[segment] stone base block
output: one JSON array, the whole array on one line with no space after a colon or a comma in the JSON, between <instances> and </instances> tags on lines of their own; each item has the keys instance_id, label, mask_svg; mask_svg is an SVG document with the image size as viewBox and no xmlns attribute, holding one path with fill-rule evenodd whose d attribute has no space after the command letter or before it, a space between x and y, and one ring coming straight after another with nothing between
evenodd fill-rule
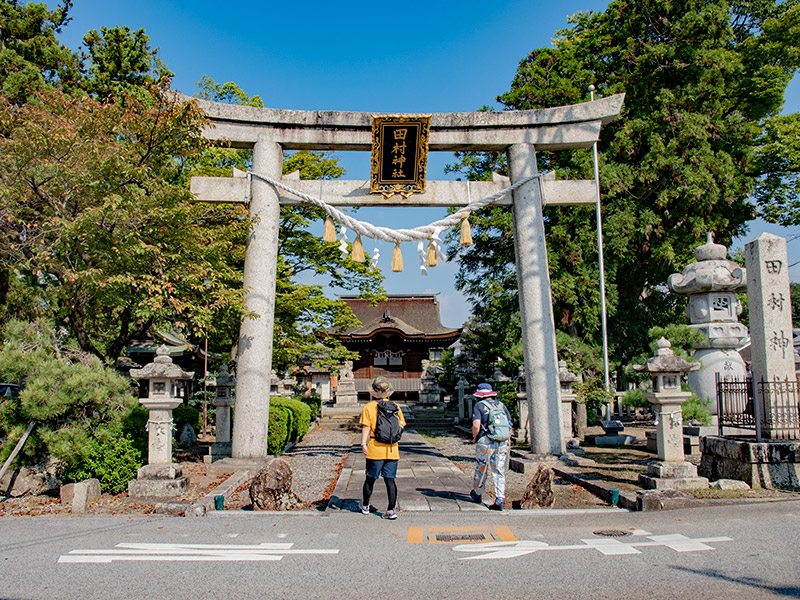
<instances>
[{"instance_id":1,"label":"stone base block","mask_svg":"<svg viewBox=\"0 0 800 600\"><path fill-rule=\"evenodd\" d=\"M597 446L621 446L636 444L637 439L635 436L625 435L585 435L585 441L590 444L593 444Z\"/></svg>"},{"instance_id":2,"label":"stone base block","mask_svg":"<svg viewBox=\"0 0 800 600\"><path fill-rule=\"evenodd\" d=\"M771 441L759 443L752 441L711 436L701 437L701 449L702 457L699 471L701 475L713 480L722 479L734 479L743 481L752 487L793 489L800 488L800 441Z\"/></svg>"},{"instance_id":3,"label":"stone base block","mask_svg":"<svg viewBox=\"0 0 800 600\"><path fill-rule=\"evenodd\" d=\"M647 474L654 477L663 478L690 478L697 477L697 468L694 464L687 462L674 462L659 461L648 464Z\"/></svg>"},{"instance_id":4,"label":"stone base block","mask_svg":"<svg viewBox=\"0 0 800 600\"><path fill-rule=\"evenodd\" d=\"M645 489L664 489L687 490L705 488L709 488L709 480L704 477L666 478L657 477L640 473L638 480L639 486Z\"/></svg>"},{"instance_id":5,"label":"stone base block","mask_svg":"<svg viewBox=\"0 0 800 600\"><path fill-rule=\"evenodd\" d=\"M155 479L138 479L129 482L128 487L129 496L133 498L174 498L183 494L189 489L189 477L179 477L174 479L165 478Z\"/></svg>"},{"instance_id":6,"label":"stone base block","mask_svg":"<svg viewBox=\"0 0 800 600\"><path fill-rule=\"evenodd\" d=\"M515 472L532 475L536 472L540 464L544 463L548 466L553 466L559 463L559 456L538 454L516 450L512 450L508 459L509 469Z\"/></svg>"},{"instance_id":7,"label":"stone base block","mask_svg":"<svg viewBox=\"0 0 800 600\"><path fill-rule=\"evenodd\" d=\"M232 449L232 442L213 442L209 448L209 454L203 457L204 462L208 464L231 457Z\"/></svg>"},{"instance_id":8,"label":"stone base block","mask_svg":"<svg viewBox=\"0 0 800 600\"><path fill-rule=\"evenodd\" d=\"M156 480L160 479L164 479L168 480L182 478L182 466L178 464L173 463L160 465L154 464L149 464L142 467L137 471L137 480L152 479Z\"/></svg>"}]
</instances>

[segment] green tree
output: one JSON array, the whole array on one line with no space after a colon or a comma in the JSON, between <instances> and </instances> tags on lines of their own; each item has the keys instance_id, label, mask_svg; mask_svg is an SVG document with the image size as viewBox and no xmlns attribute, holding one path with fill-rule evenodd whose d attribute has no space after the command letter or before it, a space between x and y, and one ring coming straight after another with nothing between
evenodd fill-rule
<instances>
[{"instance_id":1,"label":"green tree","mask_svg":"<svg viewBox=\"0 0 800 600\"><path fill-rule=\"evenodd\" d=\"M535 50L521 61L510 90L497 99L507 109L532 109L586 101L588 84L596 84L603 95L626 93L622 115L602 129L599 151L610 343L612 353L625 363L643 349L651 326L683 322L683 300L669 293L664 284L669 274L679 272L707 231L714 231L719 242L729 245L732 237L742 234L756 209L747 199L764 185L756 159L781 104L784 88L798 66L796 24L800 9L794 2L736 2L732 8L718 0L647 1L613 0L604 13L580 13L570 18L571 28L558 32L552 48ZM599 279L594 208L590 207L546 207L545 218L555 317L559 328L587 341L599 338ZM507 209L493 208L473 218L475 247L450 251L462 261L457 284L470 296L479 314L497 302L511 306L514 294L512 233ZM561 178L592 178L592 155L589 149L540 154L540 169L554 171ZM505 167L501 156L460 156L456 168L469 177L483 176L485 166ZM497 287L501 296L486 294L483 290ZM786 170L776 169L784 186Z\"/></svg>"},{"instance_id":2,"label":"green tree","mask_svg":"<svg viewBox=\"0 0 800 600\"><path fill-rule=\"evenodd\" d=\"M377 300L383 296L381 273L367 262L357 263L341 256L337 245L323 242L318 232L311 231L311 226L324 220L325 214L316 207L299 206L281 208L277 286L275 308L273 364L277 370L298 364L303 359L310 359L318 366L333 367L356 355L347 351L335 335L326 335L327 330L333 331L357 324L354 316L345 303L326 297L322 285L307 282L312 277L329 278L332 286L354 291ZM284 154L283 173L299 172L301 179L335 179L345 174L335 156L328 152L298 151ZM252 151L218 147L208 149L192 169L195 175L231 176L233 168L246 171L251 167ZM232 82L221 84L206 76L200 80L198 97L214 101L261 107L263 103L260 97L247 95L239 86Z\"/></svg>"},{"instance_id":3,"label":"green tree","mask_svg":"<svg viewBox=\"0 0 800 600\"><path fill-rule=\"evenodd\" d=\"M99 444L122 434L138 403L131 394L129 382L111 369L105 367L97 358L82 351L68 338L65 330L42 323L25 323L10 320L3 328L3 344L0 348L0 379L7 381L25 380L25 386L18 398L4 398L0 400L0 426L5 438L0 448L0 460L5 460L30 422L37 423L33 433L23 447L19 460L27 465L47 457L55 457L67 471L84 468Z\"/></svg>"},{"instance_id":4,"label":"green tree","mask_svg":"<svg viewBox=\"0 0 800 600\"><path fill-rule=\"evenodd\" d=\"M81 78L80 60L72 51L58 42L56 35L70 19L69 14L72 7L72 0L63 0L55 10L48 10L45 3L23 3L16 0L0 0L0 93L10 102L17 104L25 103L32 94L59 86L71 90L76 88Z\"/></svg>"},{"instance_id":5,"label":"green tree","mask_svg":"<svg viewBox=\"0 0 800 600\"><path fill-rule=\"evenodd\" d=\"M81 55L86 64L87 75L82 84L84 89L98 99L119 98L128 95L139 96L147 91L149 86L164 78L171 78L172 74L157 56L156 50L151 48L149 38L144 29L133 31L126 27L101 28L100 32L92 30L84 36L83 42L88 52Z\"/></svg>"},{"instance_id":6,"label":"green tree","mask_svg":"<svg viewBox=\"0 0 800 600\"><path fill-rule=\"evenodd\" d=\"M151 87L146 102L130 97L119 103L101 103L87 97L72 97L56 91L39 93L35 101L19 106L0 98L0 199L0 267L28 286L29 305L36 304L58 322L68 324L82 349L110 362L117 358L131 341L158 327L177 327L189 332L229 328L241 315L240 273L230 266L230 257L240 254L236 234L246 226L234 220L220 221L212 208L192 204L186 177L186 162L202 151L204 116L193 104L180 101L167 87Z\"/></svg>"}]
</instances>

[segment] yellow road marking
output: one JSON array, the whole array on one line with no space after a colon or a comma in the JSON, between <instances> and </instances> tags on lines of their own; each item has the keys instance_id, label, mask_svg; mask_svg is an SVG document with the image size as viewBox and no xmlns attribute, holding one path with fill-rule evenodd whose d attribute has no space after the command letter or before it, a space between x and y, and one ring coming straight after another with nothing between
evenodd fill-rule
<instances>
[{"instance_id":1,"label":"yellow road marking","mask_svg":"<svg viewBox=\"0 0 800 600\"><path fill-rule=\"evenodd\" d=\"M497 541L509 542L518 541L508 526L494 526L495 537L499 540Z\"/></svg>"},{"instance_id":2,"label":"yellow road marking","mask_svg":"<svg viewBox=\"0 0 800 600\"><path fill-rule=\"evenodd\" d=\"M407 539L407 543L423 543L423 527L408 527Z\"/></svg>"}]
</instances>

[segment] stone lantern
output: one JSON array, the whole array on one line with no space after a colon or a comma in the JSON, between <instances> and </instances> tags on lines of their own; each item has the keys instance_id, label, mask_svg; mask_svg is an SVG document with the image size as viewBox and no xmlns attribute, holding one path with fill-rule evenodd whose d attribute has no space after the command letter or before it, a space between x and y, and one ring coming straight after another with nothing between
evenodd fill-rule
<instances>
[{"instance_id":1,"label":"stone lantern","mask_svg":"<svg viewBox=\"0 0 800 600\"><path fill-rule=\"evenodd\" d=\"M131 369L130 374L132 378L149 380L148 396L138 401L150 411L147 426L149 436L148 455L148 464L139 469L136 480L129 482L129 495L133 497L175 497L186 491L189 485L189 477L182 477L182 467L172 463L172 436L173 426L172 411L183 402L178 395L180 381L191 379L193 372L186 372L173 363L166 344L157 349L155 361L140 369Z\"/></svg>"},{"instance_id":2,"label":"stone lantern","mask_svg":"<svg viewBox=\"0 0 800 600\"><path fill-rule=\"evenodd\" d=\"M656 428L658 460L650 463L646 473L639 476L640 486L650 489L692 489L708 487L708 479L697 476L697 467L684 460L682 414L681 405L691 396L691 392L684 392L681 388L682 373L697 370L702 366L698 363L690 363L673 353L669 340L663 337L655 343L657 348L654 356L643 365L633 365L635 371L651 373L652 391L645 393L645 397L654 405L656 417Z\"/></svg>"},{"instance_id":3,"label":"stone lantern","mask_svg":"<svg viewBox=\"0 0 800 600\"><path fill-rule=\"evenodd\" d=\"M559 370L560 394L562 417L562 436L565 441L567 447L574 450L578 445L578 441L573 438L572 404L576 398L576 394L573 390L573 383L580 381L580 377L568 371L566 361L562 360L558 362Z\"/></svg>"},{"instance_id":4,"label":"stone lantern","mask_svg":"<svg viewBox=\"0 0 800 600\"><path fill-rule=\"evenodd\" d=\"M712 399L710 410L713 415L717 414L716 397L716 377L725 380L733 379L744 380L746 376L746 365L737 350L744 343L748 336L747 328L737 320L742 311L742 306L735 293L746 288L746 271L736 263L727 259L727 247L713 242L713 236L709 232L706 244L696 248L694 252L697 262L688 264L681 274L672 274L668 279L668 287L674 293L688 297L687 312L691 327L703 333L707 337L707 342L695 344L693 354L705 368L688 374L688 382L699 399Z\"/></svg>"},{"instance_id":5,"label":"stone lantern","mask_svg":"<svg viewBox=\"0 0 800 600\"><path fill-rule=\"evenodd\" d=\"M213 403L216 408L216 434L215 441L208 450L211 462L223 458L231 457L231 406L235 405L231 392L236 383L235 378L229 374L228 366L224 364L220 368L220 372L217 376L215 382L216 391Z\"/></svg>"}]
</instances>

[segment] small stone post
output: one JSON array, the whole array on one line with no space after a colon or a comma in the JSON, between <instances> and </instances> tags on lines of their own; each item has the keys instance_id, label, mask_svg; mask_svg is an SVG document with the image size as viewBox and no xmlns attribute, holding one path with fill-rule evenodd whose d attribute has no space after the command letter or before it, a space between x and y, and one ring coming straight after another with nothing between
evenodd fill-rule
<instances>
[{"instance_id":1,"label":"small stone post","mask_svg":"<svg viewBox=\"0 0 800 600\"><path fill-rule=\"evenodd\" d=\"M215 381L216 391L213 403L216 408L216 436L215 441L209 448L210 462L231 456L231 407L235 402L230 390L236 385L236 379L229 374L227 365L223 364Z\"/></svg>"},{"instance_id":2,"label":"small stone post","mask_svg":"<svg viewBox=\"0 0 800 600\"><path fill-rule=\"evenodd\" d=\"M182 467L172 463L172 433L173 427L172 410L181 404L182 400L176 394L179 380L191 379L193 372L186 372L173 363L166 344L157 349L155 361L140 369L131 369L130 373L132 378L149 380L149 397L140 399L140 403L150 410L147 428L149 435L148 464L138 470L137 479L129 482L129 496L134 497L175 497L186 491L189 485L189 477L182 477Z\"/></svg>"},{"instance_id":3,"label":"small stone post","mask_svg":"<svg viewBox=\"0 0 800 600\"><path fill-rule=\"evenodd\" d=\"M523 364L518 367L518 373L515 379L518 385L518 390L516 397L518 411L520 422L519 427L515 429L516 439L518 443L524 444L529 441L528 430L529 421L528 417L529 413L526 386L525 368Z\"/></svg>"},{"instance_id":4,"label":"small stone post","mask_svg":"<svg viewBox=\"0 0 800 600\"><path fill-rule=\"evenodd\" d=\"M466 416L465 413L465 391L467 384L463 378L459 378L455 386L457 393L459 414L458 418L459 422L463 422Z\"/></svg>"},{"instance_id":5,"label":"small stone post","mask_svg":"<svg viewBox=\"0 0 800 600\"><path fill-rule=\"evenodd\" d=\"M658 460L650 463L646 474L639 474L639 484L643 487L651 489L694 489L708 486L708 479L697 476L696 466L684 460L682 416L681 406L692 394L681 390L681 373L701 368L699 363L690 363L680 357L675 355L668 340L662 337L656 344L657 348L655 356L649 359L645 365L634 365L634 370L649 372L652 377L652 392L646 392L645 397L655 406Z\"/></svg>"}]
</instances>

